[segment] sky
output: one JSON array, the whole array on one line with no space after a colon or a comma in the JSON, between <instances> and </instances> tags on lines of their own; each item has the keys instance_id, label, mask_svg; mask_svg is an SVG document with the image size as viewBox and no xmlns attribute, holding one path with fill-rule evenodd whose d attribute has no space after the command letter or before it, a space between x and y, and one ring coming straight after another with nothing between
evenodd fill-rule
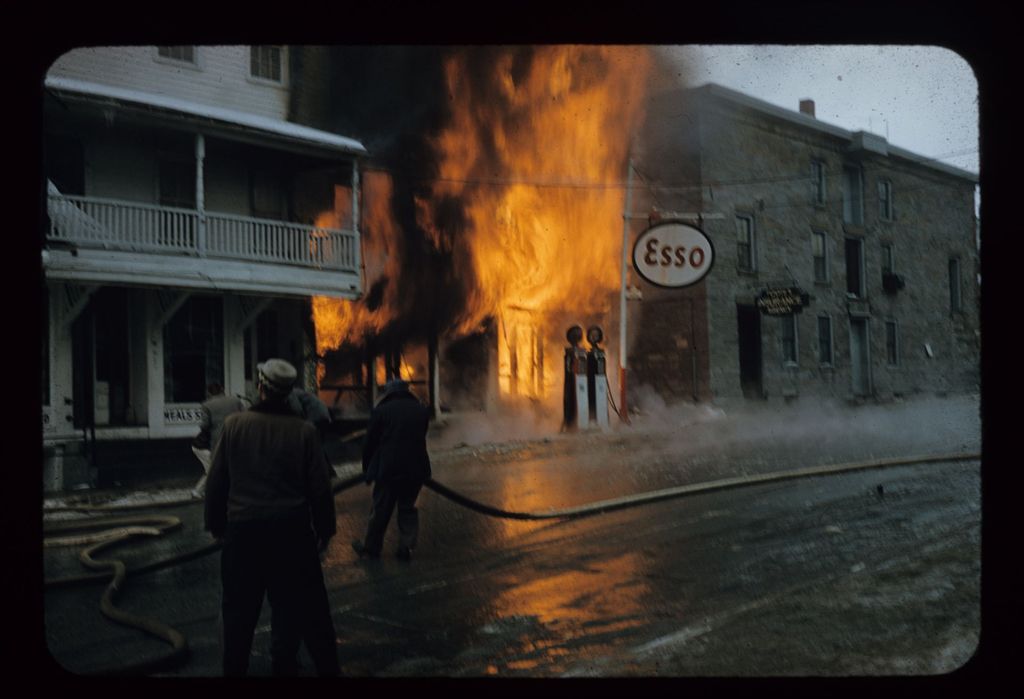
<instances>
[{"instance_id":1,"label":"sky","mask_svg":"<svg viewBox=\"0 0 1024 699\"><path fill-rule=\"evenodd\" d=\"M813 99L818 120L852 131L862 130L886 137L890 144L974 173L979 173L979 139L978 84L970 64L954 51L936 46L872 45L828 46L744 45L714 45L664 47L687 67L691 84L716 83L796 112L801 99Z\"/></svg>"}]
</instances>

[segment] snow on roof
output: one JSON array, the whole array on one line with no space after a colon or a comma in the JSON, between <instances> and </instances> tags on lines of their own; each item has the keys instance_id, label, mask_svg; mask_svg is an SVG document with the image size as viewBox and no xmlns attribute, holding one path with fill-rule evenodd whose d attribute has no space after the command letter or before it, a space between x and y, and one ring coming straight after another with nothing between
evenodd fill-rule
<instances>
[{"instance_id":1,"label":"snow on roof","mask_svg":"<svg viewBox=\"0 0 1024 699\"><path fill-rule=\"evenodd\" d=\"M296 140L353 154L367 154L366 148L357 140L293 123L223 108L196 103L183 99L61 77L46 77L45 84L46 88L144 105L223 122L232 125L255 129L291 140Z\"/></svg>"}]
</instances>

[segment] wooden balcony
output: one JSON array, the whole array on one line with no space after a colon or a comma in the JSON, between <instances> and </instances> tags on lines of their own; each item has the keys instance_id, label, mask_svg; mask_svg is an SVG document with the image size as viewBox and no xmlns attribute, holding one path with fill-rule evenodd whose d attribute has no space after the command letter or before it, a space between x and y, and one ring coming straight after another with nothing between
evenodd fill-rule
<instances>
[{"instance_id":1,"label":"wooden balcony","mask_svg":"<svg viewBox=\"0 0 1024 699\"><path fill-rule=\"evenodd\" d=\"M49 225L43 262L48 278L85 283L116 283L304 296L316 294L352 298L361 294L358 232L224 214L89 197L56 194L51 190L48 201Z\"/></svg>"}]
</instances>

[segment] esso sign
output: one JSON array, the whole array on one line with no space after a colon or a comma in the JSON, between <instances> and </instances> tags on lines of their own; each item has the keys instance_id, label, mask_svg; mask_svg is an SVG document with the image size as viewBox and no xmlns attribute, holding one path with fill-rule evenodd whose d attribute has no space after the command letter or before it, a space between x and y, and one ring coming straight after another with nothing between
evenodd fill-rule
<instances>
[{"instance_id":1,"label":"esso sign","mask_svg":"<svg viewBox=\"0 0 1024 699\"><path fill-rule=\"evenodd\" d=\"M709 272L714 259L714 251L710 240L699 229L683 223L667 222L652 226L639 235L633 249L633 262L635 270L647 281L661 287L684 287L697 283Z\"/></svg>"}]
</instances>

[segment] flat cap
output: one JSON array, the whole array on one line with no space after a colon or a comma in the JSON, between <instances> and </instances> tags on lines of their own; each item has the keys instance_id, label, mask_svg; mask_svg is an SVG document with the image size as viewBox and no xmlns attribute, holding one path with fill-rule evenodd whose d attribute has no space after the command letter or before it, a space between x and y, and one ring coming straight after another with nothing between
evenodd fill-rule
<instances>
[{"instance_id":1,"label":"flat cap","mask_svg":"<svg viewBox=\"0 0 1024 699\"><path fill-rule=\"evenodd\" d=\"M268 388L279 393L285 393L291 390L297 377L297 371L292 364L282 359L271 358L257 366L261 381L266 384Z\"/></svg>"}]
</instances>

